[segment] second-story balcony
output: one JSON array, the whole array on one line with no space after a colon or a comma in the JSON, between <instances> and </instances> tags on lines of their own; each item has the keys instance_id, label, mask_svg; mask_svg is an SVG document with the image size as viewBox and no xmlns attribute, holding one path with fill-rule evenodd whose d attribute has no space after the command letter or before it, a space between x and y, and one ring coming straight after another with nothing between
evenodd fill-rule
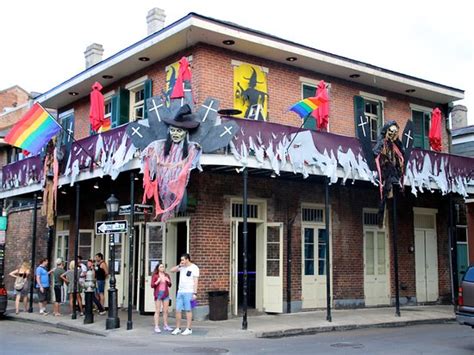
<instances>
[{"instance_id":1,"label":"second-story balcony","mask_svg":"<svg viewBox=\"0 0 474 355\"><path fill-rule=\"evenodd\" d=\"M210 170L229 171L244 167L258 169L274 176L298 175L305 178L311 175L327 176L332 183L360 180L372 182L375 186L378 182L377 174L370 169L363 155L358 139L329 133L306 130L300 130L296 127L265 122L226 118L237 122L238 131L227 148L218 152L201 156L200 165ZM103 133L90 136L73 143L60 163L59 185L73 184L76 182L108 175L114 180L121 172L141 168L139 152L133 145L126 133L127 124ZM414 149L407 164L405 183L414 194L426 190L436 189L444 193L455 193L465 196L474 193L474 159L470 158L418 149ZM44 173L42 157L34 156L2 167L2 189L0 197L5 198L41 190Z\"/></svg>"}]
</instances>

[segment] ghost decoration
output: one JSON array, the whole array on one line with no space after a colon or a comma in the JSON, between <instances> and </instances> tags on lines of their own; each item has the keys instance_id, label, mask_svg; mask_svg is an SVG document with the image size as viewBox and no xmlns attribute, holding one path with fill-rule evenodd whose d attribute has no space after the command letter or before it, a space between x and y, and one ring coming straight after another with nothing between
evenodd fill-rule
<instances>
[{"instance_id":1,"label":"ghost decoration","mask_svg":"<svg viewBox=\"0 0 474 355\"><path fill-rule=\"evenodd\" d=\"M218 115L219 101L213 98L207 98L194 114L190 106L179 98L171 99L171 103L168 108L161 97L155 96L147 100L148 114L148 119L130 123L127 129L127 133L135 146L141 150L142 171L144 175L143 182L144 191L143 204L149 199L153 198L155 206L155 217L161 216L161 220L164 221L172 217L177 210L183 211L186 206L186 187L188 183L191 170L200 166L200 158L202 153L210 153L226 147L237 132L238 126L234 121L222 121Z\"/></svg>"}]
</instances>

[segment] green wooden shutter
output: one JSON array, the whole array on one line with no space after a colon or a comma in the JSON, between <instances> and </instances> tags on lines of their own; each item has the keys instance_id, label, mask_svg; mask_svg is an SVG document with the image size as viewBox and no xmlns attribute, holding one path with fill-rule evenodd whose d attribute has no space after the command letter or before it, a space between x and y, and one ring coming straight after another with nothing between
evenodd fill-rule
<instances>
[{"instance_id":1,"label":"green wooden shutter","mask_svg":"<svg viewBox=\"0 0 474 355\"><path fill-rule=\"evenodd\" d=\"M308 85L303 84L302 89L303 99L316 96L316 87ZM309 117L305 118L303 124L303 128L312 130L316 130L317 128L317 122L315 118L311 115Z\"/></svg>"},{"instance_id":2,"label":"green wooden shutter","mask_svg":"<svg viewBox=\"0 0 474 355\"><path fill-rule=\"evenodd\" d=\"M359 122L359 117L361 116L365 116L365 102L363 97L359 96L354 96L354 114L355 132L355 136L358 137L357 130L357 129Z\"/></svg>"},{"instance_id":3,"label":"green wooden shutter","mask_svg":"<svg viewBox=\"0 0 474 355\"><path fill-rule=\"evenodd\" d=\"M413 146L417 148L424 148L423 135L424 137L423 129L424 131L423 118L423 113L419 111L412 111L412 117L414 128L413 137L414 135L414 141Z\"/></svg>"},{"instance_id":4,"label":"green wooden shutter","mask_svg":"<svg viewBox=\"0 0 474 355\"><path fill-rule=\"evenodd\" d=\"M118 94L111 97L111 128L117 127L118 125L118 119L120 111L119 100Z\"/></svg>"},{"instance_id":5,"label":"green wooden shutter","mask_svg":"<svg viewBox=\"0 0 474 355\"><path fill-rule=\"evenodd\" d=\"M129 91L125 89L120 88L118 93L112 97L111 102L112 106L111 111L111 127L114 128L121 125L129 122Z\"/></svg>"},{"instance_id":6,"label":"green wooden shutter","mask_svg":"<svg viewBox=\"0 0 474 355\"><path fill-rule=\"evenodd\" d=\"M144 86L144 111L143 118L146 119L148 118L148 114L147 99L151 97L152 97L152 81L153 80L149 79L145 81Z\"/></svg>"},{"instance_id":7,"label":"green wooden shutter","mask_svg":"<svg viewBox=\"0 0 474 355\"><path fill-rule=\"evenodd\" d=\"M383 120L383 113L384 105L383 101L378 101L378 110L377 115L378 113L377 126L377 137L379 136L382 129L384 123Z\"/></svg>"},{"instance_id":8,"label":"green wooden shutter","mask_svg":"<svg viewBox=\"0 0 474 355\"><path fill-rule=\"evenodd\" d=\"M118 124L121 125L129 122L130 120L130 112L129 108L130 104L130 91L122 88L119 91L119 101L120 109L119 120Z\"/></svg>"},{"instance_id":9,"label":"green wooden shutter","mask_svg":"<svg viewBox=\"0 0 474 355\"><path fill-rule=\"evenodd\" d=\"M61 125L63 128L61 131L61 145L66 145L71 144L74 136L74 115L73 113L61 119Z\"/></svg>"}]
</instances>

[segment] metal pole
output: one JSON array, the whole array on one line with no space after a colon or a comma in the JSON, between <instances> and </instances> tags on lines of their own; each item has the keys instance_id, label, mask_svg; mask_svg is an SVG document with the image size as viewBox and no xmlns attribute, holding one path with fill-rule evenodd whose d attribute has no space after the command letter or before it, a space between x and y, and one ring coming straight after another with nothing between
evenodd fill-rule
<instances>
[{"instance_id":1,"label":"metal pole","mask_svg":"<svg viewBox=\"0 0 474 355\"><path fill-rule=\"evenodd\" d=\"M248 325L247 319L248 297L248 272L247 268L248 256L247 233L248 235L247 216L247 210L248 206L247 193L248 168L246 166L243 171L243 250L243 312L242 329L247 331Z\"/></svg>"},{"instance_id":2,"label":"metal pole","mask_svg":"<svg viewBox=\"0 0 474 355\"><path fill-rule=\"evenodd\" d=\"M330 248L329 215L329 177L326 177L325 182L325 222L326 256L326 287L327 309L327 318L326 316L327 321L332 322L331 307L331 268L330 259L331 261Z\"/></svg>"},{"instance_id":3,"label":"metal pole","mask_svg":"<svg viewBox=\"0 0 474 355\"><path fill-rule=\"evenodd\" d=\"M128 293L128 309L127 330L133 329L132 312L132 300L133 294L132 290L133 272L133 252L134 230L134 208L135 204L134 195L134 182L135 176L134 172L130 172L130 198L131 204L130 219L129 244L129 257L128 268L129 272Z\"/></svg>"},{"instance_id":4,"label":"metal pole","mask_svg":"<svg viewBox=\"0 0 474 355\"><path fill-rule=\"evenodd\" d=\"M287 313L291 313L291 279L292 259L292 245L291 241L292 237L292 228L294 220L294 218L290 219L288 219L287 228Z\"/></svg>"},{"instance_id":5,"label":"metal pole","mask_svg":"<svg viewBox=\"0 0 474 355\"><path fill-rule=\"evenodd\" d=\"M47 251L47 257L49 261L50 269L54 266L53 261L52 262L53 255L52 250L53 252L54 234L54 228L53 226L49 226L48 228L48 232Z\"/></svg>"},{"instance_id":6,"label":"metal pole","mask_svg":"<svg viewBox=\"0 0 474 355\"><path fill-rule=\"evenodd\" d=\"M398 259L398 255L397 228L397 208L396 187L394 184L393 188L393 205L392 236L393 249L394 263L394 271L395 289L396 295L395 293L396 316L400 317L400 310L399 287L399 278Z\"/></svg>"},{"instance_id":7,"label":"metal pole","mask_svg":"<svg viewBox=\"0 0 474 355\"><path fill-rule=\"evenodd\" d=\"M74 266L75 264L73 283L74 281L73 290L73 302L72 319L77 319L77 313L76 309L77 301L78 279L78 252L79 232L80 198L80 184L76 182L76 199L75 230L74 253Z\"/></svg>"},{"instance_id":8,"label":"metal pole","mask_svg":"<svg viewBox=\"0 0 474 355\"><path fill-rule=\"evenodd\" d=\"M109 253L110 257L109 260L110 282L110 286L108 292L108 303L109 301L108 317L106 321L106 329L115 329L120 327L120 320L118 316L118 304L116 284L115 271L115 233L109 233ZM112 220L112 216L109 215L109 220Z\"/></svg>"},{"instance_id":9,"label":"metal pole","mask_svg":"<svg viewBox=\"0 0 474 355\"><path fill-rule=\"evenodd\" d=\"M146 314L145 313L145 266L146 260L145 256L146 248L146 238L148 218L148 216L145 212L144 218L145 216L145 235L142 235L141 240L141 261L140 282L139 303L139 307L140 315Z\"/></svg>"},{"instance_id":10,"label":"metal pole","mask_svg":"<svg viewBox=\"0 0 474 355\"><path fill-rule=\"evenodd\" d=\"M459 283L458 281L457 256L457 246L455 230L455 226L453 216L453 203L452 194L449 194L449 205L448 228L449 246L450 254L449 252L450 264L451 286L452 299L452 303L456 311L457 300L458 296L458 287Z\"/></svg>"},{"instance_id":11,"label":"metal pole","mask_svg":"<svg viewBox=\"0 0 474 355\"><path fill-rule=\"evenodd\" d=\"M33 296L34 286L36 282L35 279L36 270L35 266L36 236L37 226L36 228L37 210L37 193L34 193L34 200L32 228L32 246L31 263L33 271L33 279L30 285L30 290L29 307L28 311L29 313L33 313Z\"/></svg>"}]
</instances>

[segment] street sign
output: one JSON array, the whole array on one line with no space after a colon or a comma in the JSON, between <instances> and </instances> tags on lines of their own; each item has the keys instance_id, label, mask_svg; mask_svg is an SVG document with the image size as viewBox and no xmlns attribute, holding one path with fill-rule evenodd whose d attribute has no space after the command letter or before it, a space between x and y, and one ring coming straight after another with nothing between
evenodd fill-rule
<instances>
[{"instance_id":1,"label":"street sign","mask_svg":"<svg viewBox=\"0 0 474 355\"><path fill-rule=\"evenodd\" d=\"M100 221L96 222L96 234L117 233L126 233L128 230L128 222L125 220L118 220L116 221Z\"/></svg>"},{"instance_id":2,"label":"street sign","mask_svg":"<svg viewBox=\"0 0 474 355\"><path fill-rule=\"evenodd\" d=\"M134 213L137 214L152 214L153 212L153 206L151 205L139 204L135 204L134 207ZM131 209L131 205L124 205L119 207L119 215L130 215Z\"/></svg>"}]
</instances>

